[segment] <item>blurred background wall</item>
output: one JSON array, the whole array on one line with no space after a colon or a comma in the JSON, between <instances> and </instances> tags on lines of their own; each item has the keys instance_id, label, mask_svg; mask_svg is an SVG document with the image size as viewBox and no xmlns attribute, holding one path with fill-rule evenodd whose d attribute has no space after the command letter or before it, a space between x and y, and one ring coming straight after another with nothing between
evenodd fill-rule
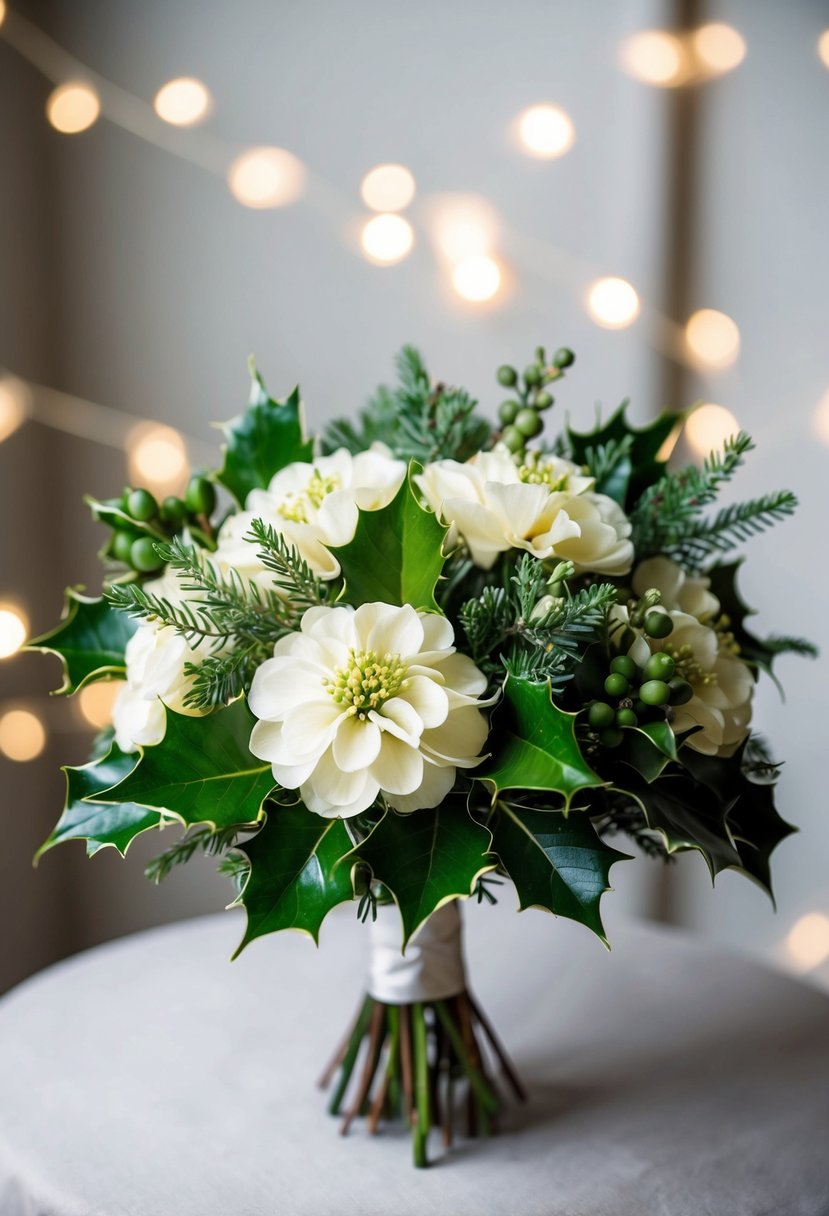
<instances>
[{"instance_id":1,"label":"blurred background wall","mask_svg":"<svg viewBox=\"0 0 829 1216\"><path fill-rule=\"evenodd\" d=\"M301 381L312 425L359 407L404 341L420 345L435 376L465 383L494 415L500 397L492 373L501 361L528 362L536 343L571 345L579 359L558 400L578 427L630 395L635 419L700 400L725 406L759 443L735 490L743 496L789 485L802 497L800 516L755 542L742 585L762 631L802 633L819 641L829 605L825 555L826 452L829 441L829 351L827 347L829 58L827 5L819 0L661 0L559 2L260 0L78 0L62 3L10 1L0 31L0 274L0 436L0 587L0 599L40 634L58 619L65 584L100 585L94 553L103 537L80 498L116 494L130 477L125 446L137 454L131 421L156 420L184 435L192 464L210 459L211 422L239 412L247 391L246 359L252 351L277 396ZM80 844L50 852L33 871L29 859L54 824L64 797L59 764L84 762L93 730L77 705L45 696L58 681L57 661L20 653L0 663L0 990L66 953L143 926L219 908L231 892L206 861L182 868L159 889L142 877L145 837L124 864L108 849L89 863ZM785 764L778 802L802 830L777 855L778 916L760 892L732 873L722 876L712 897L702 860L689 856L663 878L647 865L617 867L609 918L632 912L670 919L816 975L829 976L829 822L824 791L825 668L787 657L779 664L789 703L761 683L755 716ZM375 265L361 250L360 233L370 214L359 197L362 177L383 162L402 162L414 173L413 250L395 265ZM287 147L310 169L306 194L291 206L257 210L240 204L224 182L225 165L244 148L259 145ZM493 298L475 303L460 297L434 227L458 197L472 229L482 205L491 221L488 250L502 273ZM148 105L166 80L195 76L209 87L214 107L202 127L180 132L153 117ZM101 119L78 135L61 134L48 124L43 110L55 83L91 80L104 101ZM539 102L562 107L573 123L573 147L549 159L529 155L515 132L518 115ZM634 285L642 308L634 322L612 329L596 323L585 303L592 282L616 275ZM719 357L692 356L682 327L698 309L718 309L739 327L739 355L726 325ZM4 714L33 714L44 730L43 749L28 761L9 758L18 748ZM690 31L721 22L739 33L699 40L641 42L642 31ZM10 430L11 399L23 401L30 420ZM710 413L696 446L716 438L721 416Z\"/></svg>"}]
</instances>

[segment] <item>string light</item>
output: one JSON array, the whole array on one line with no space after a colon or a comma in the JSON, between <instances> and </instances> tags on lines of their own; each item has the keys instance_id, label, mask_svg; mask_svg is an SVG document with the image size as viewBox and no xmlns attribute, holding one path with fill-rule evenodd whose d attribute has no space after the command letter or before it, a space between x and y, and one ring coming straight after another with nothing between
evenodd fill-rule
<instances>
[{"instance_id":1,"label":"string light","mask_svg":"<svg viewBox=\"0 0 829 1216\"><path fill-rule=\"evenodd\" d=\"M403 210L412 202L416 189L415 179L410 170L401 164L384 164L376 167L367 173L361 182L361 196L367 207L374 211L386 213Z\"/></svg>"},{"instance_id":2,"label":"string light","mask_svg":"<svg viewBox=\"0 0 829 1216\"><path fill-rule=\"evenodd\" d=\"M633 34L623 42L620 54L621 65L627 73L644 83L660 87L674 87L685 82L688 74L687 55L682 41L674 34L660 30L648 30Z\"/></svg>"},{"instance_id":3,"label":"string light","mask_svg":"<svg viewBox=\"0 0 829 1216\"><path fill-rule=\"evenodd\" d=\"M156 95L153 103L155 111L161 119L173 125L188 127L197 124L207 116L211 107L211 96L205 85L196 78L182 77L170 81L160 88Z\"/></svg>"},{"instance_id":4,"label":"string light","mask_svg":"<svg viewBox=\"0 0 829 1216\"><path fill-rule=\"evenodd\" d=\"M49 122L58 131L64 134L74 134L79 133L91 127L100 115L100 101L96 92L90 85L80 82L72 82L57 87L50 95L47 101L46 111Z\"/></svg>"},{"instance_id":5,"label":"string light","mask_svg":"<svg viewBox=\"0 0 829 1216\"><path fill-rule=\"evenodd\" d=\"M685 425L685 438L691 448L698 457L706 457L713 451L720 450L726 440L736 435L741 430L733 413L723 406L712 403L706 403L699 406L688 418Z\"/></svg>"},{"instance_id":6,"label":"string light","mask_svg":"<svg viewBox=\"0 0 829 1216\"><path fill-rule=\"evenodd\" d=\"M127 440L127 447L130 475L133 481L159 492L170 492L178 487L188 468L187 452L184 441L179 432L168 426L151 422L142 422L131 431Z\"/></svg>"},{"instance_id":7,"label":"string light","mask_svg":"<svg viewBox=\"0 0 829 1216\"><path fill-rule=\"evenodd\" d=\"M720 74L733 70L744 60L746 52L746 45L744 39L736 29L724 23L715 22L704 25L695 31L692 36L692 46L698 62L710 72Z\"/></svg>"},{"instance_id":8,"label":"string light","mask_svg":"<svg viewBox=\"0 0 829 1216\"><path fill-rule=\"evenodd\" d=\"M432 203L429 219L430 232L440 254L453 263L463 259L487 254L494 247L497 237L498 223L496 213L490 204L479 195L441 195Z\"/></svg>"},{"instance_id":9,"label":"string light","mask_svg":"<svg viewBox=\"0 0 829 1216\"><path fill-rule=\"evenodd\" d=\"M721 369L732 365L738 357L740 346L740 333L737 325L728 315L713 309L699 309L689 318L685 328L685 340L690 353L701 364L709 368Z\"/></svg>"},{"instance_id":10,"label":"string light","mask_svg":"<svg viewBox=\"0 0 829 1216\"><path fill-rule=\"evenodd\" d=\"M812 912L801 917L795 924L787 935L785 943L787 952L795 964L804 970L811 970L829 959L829 917L819 912Z\"/></svg>"},{"instance_id":11,"label":"string light","mask_svg":"<svg viewBox=\"0 0 829 1216\"><path fill-rule=\"evenodd\" d=\"M9 657L17 653L25 642L28 631L28 623L22 611L14 605L6 603L0 605L0 659Z\"/></svg>"},{"instance_id":12,"label":"string light","mask_svg":"<svg viewBox=\"0 0 829 1216\"><path fill-rule=\"evenodd\" d=\"M382 214L374 217L364 225L361 235L361 245L364 253L369 260L380 265L392 265L404 259L412 249L414 241L414 232L410 223L401 216L394 214Z\"/></svg>"},{"instance_id":13,"label":"string light","mask_svg":"<svg viewBox=\"0 0 829 1216\"><path fill-rule=\"evenodd\" d=\"M598 325L610 329L619 329L627 327L635 321L640 311L640 302L637 292L627 280L615 276L598 279L591 287L587 299L587 306L589 314Z\"/></svg>"},{"instance_id":14,"label":"string light","mask_svg":"<svg viewBox=\"0 0 829 1216\"><path fill-rule=\"evenodd\" d=\"M818 54L824 65L829 69L829 28L820 35L818 42Z\"/></svg>"},{"instance_id":15,"label":"string light","mask_svg":"<svg viewBox=\"0 0 829 1216\"><path fill-rule=\"evenodd\" d=\"M306 171L299 159L286 149L275 147L256 147L243 153L233 161L228 172L228 183L232 193L241 204L254 209L274 208L290 204L301 196L305 187Z\"/></svg>"},{"instance_id":16,"label":"string light","mask_svg":"<svg viewBox=\"0 0 829 1216\"><path fill-rule=\"evenodd\" d=\"M518 117L518 136L524 148L530 155L542 159L553 159L562 156L572 147L575 140L575 128L568 114L558 106L550 104L538 104L527 109Z\"/></svg>"},{"instance_id":17,"label":"string light","mask_svg":"<svg viewBox=\"0 0 829 1216\"><path fill-rule=\"evenodd\" d=\"M77 704L81 714L89 724L97 729L102 729L112 723L112 706L118 692L123 685L121 681L99 681L87 685L79 692Z\"/></svg>"},{"instance_id":18,"label":"string light","mask_svg":"<svg viewBox=\"0 0 829 1216\"><path fill-rule=\"evenodd\" d=\"M31 711L20 709L7 711L0 718L0 750L8 759L18 762L31 761L42 753L46 740L46 732L40 719Z\"/></svg>"},{"instance_id":19,"label":"string light","mask_svg":"<svg viewBox=\"0 0 829 1216\"><path fill-rule=\"evenodd\" d=\"M453 286L458 295L469 302L480 303L492 299L497 293L501 285L502 276L499 264L491 257L484 254L463 259L455 265L452 275Z\"/></svg>"},{"instance_id":20,"label":"string light","mask_svg":"<svg viewBox=\"0 0 829 1216\"><path fill-rule=\"evenodd\" d=\"M0 442L6 439L18 429L26 419L31 410L31 394L25 383L16 377L3 375L0 379Z\"/></svg>"}]
</instances>

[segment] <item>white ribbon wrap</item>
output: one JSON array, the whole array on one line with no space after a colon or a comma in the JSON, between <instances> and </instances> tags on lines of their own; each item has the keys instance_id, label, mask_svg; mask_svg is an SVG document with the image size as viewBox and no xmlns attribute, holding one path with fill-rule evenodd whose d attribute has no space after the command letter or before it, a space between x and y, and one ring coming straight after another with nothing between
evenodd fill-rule
<instances>
[{"instance_id":1,"label":"white ribbon wrap","mask_svg":"<svg viewBox=\"0 0 829 1216\"><path fill-rule=\"evenodd\" d=\"M466 986L461 937L461 921L458 901L454 900L435 911L409 941L404 955L401 950L402 928L398 907L394 904L382 904L377 907L377 919L370 924L370 961L368 991L373 998L386 1004L404 1004L449 998L463 992Z\"/></svg>"}]
</instances>

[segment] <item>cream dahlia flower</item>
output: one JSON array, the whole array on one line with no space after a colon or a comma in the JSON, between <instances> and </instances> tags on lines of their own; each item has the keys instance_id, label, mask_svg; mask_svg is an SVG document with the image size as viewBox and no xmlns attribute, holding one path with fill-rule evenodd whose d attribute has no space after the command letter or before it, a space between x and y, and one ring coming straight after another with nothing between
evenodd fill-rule
<instances>
[{"instance_id":1,"label":"cream dahlia flower","mask_svg":"<svg viewBox=\"0 0 829 1216\"><path fill-rule=\"evenodd\" d=\"M688 575L678 563L665 556L657 556L645 560L638 565L633 576L632 585L635 595L640 596L653 587L661 592L661 604L668 612L675 609L704 621L716 618L720 611L720 603L710 590L710 579L704 576L696 577Z\"/></svg>"},{"instance_id":2,"label":"cream dahlia flower","mask_svg":"<svg viewBox=\"0 0 829 1216\"><path fill-rule=\"evenodd\" d=\"M326 817L349 817L369 808L380 793L398 810L406 812L438 805L453 787L457 769L477 766L489 729L482 707L493 703L481 700L487 681L470 658L455 652L453 627L445 617L381 603L368 603L354 610L347 607L314 607L304 613L300 628L275 644L274 657L261 665L252 682L248 703L259 720L252 731L250 746L253 754L272 763L274 778L285 788L298 789L307 808Z\"/></svg>"},{"instance_id":3,"label":"cream dahlia flower","mask_svg":"<svg viewBox=\"0 0 829 1216\"><path fill-rule=\"evenodd\" d=\"M520 469L504 448L478 454L465 464L446 459L428 465L415 480L426 500L446 524L454 525L467 545L474 564L490 570L500 553L518 547L541 559L553 556L573 560L578 570L624 575L630 568L633 556L630 524L622 509L612 499L592 491L594 480L584 476L574 463L544 454L530 454Z\"/></svg>"},{"instance_id":4,"label":"cream dahlia flower","mask_svg":"<svg viewBox=\"0 0 829 1216\"><path fill-rule=\"evenodd\" d=\"M359 510L378 510L388 505L399 489L406 474L406 463L392 458L386 445L378 443L353 457L345 448L309 462L295 462L276 473L266 490L256 489L249 494L243 511L231 516L220 531L217 551L212 557L222 568L234 568L244 577L262 584L272 585L272 576L257 559L255 545L245 540L254 519L261 518L286 538L319 577L330 580L338 576L340 567L328 547L347 544L355 536Z\"/></svg>"}]
</instances>

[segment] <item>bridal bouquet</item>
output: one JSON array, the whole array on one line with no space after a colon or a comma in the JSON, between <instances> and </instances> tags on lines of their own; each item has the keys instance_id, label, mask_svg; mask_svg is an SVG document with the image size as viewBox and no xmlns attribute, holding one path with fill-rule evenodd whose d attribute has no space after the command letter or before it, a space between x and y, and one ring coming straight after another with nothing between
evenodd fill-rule
<instances>
[{"instance_id":1,"label":"bridal bouquet","mask_svg":"<svg viewBox=\"0 0 829 1216\"><path fill-rule=\"evenodd\" d=\"M428 1129L439 1122L451 1138L455 1081L467 1086L469 1130L490 1131L499 1101L485 1056L492 1048L517 1094L521 1085L462 976L457 899L494 899L492 884L508 878L522 908L539 907L580 922L604 939L599 907L621 833L656 858L696 849L712 873L736 868L770 890L769 854L791 830L773 805L778 767L750 726L755 682L782 651L811 652L798 638L753 636L737 586L739 545L795 509L789 491L709 510L753 446L741 432L699 466L669 471L664 458L684 418L667 413L639 430L627 423L624 405L596 429L542 435L554 388L575 360L570 350L538 351L523 373L502 365L496 377L506 395L495 428L465 390L431 381L416 350L405 348L398 359L399 384L379 391L355 423L339 421L313 439L306 435L299 391L272 400L255 370L248 409L226 425L222 467L191 479L183 500L129 487L119 499L89 503L110 534L102 552L106 575L100 599L69 590L63 623L34 646L61 655L66 694L97 680L119 680L111 727L98 738L89 764L67 768L67 806L41 852L65 840L83 838L90 855L109 845L124 853L140 833L185 829L147 870L156 881L200 850L220 855L248 917L241 948L264 934L294 927L316 938L329 910L352 899L374 936L369 993L327 1076L338 1075L331 1109L347 1103L345 1120L403 1114L414 1126L415 1161L425 1164Z\"/></svg>"}]
</instances>

